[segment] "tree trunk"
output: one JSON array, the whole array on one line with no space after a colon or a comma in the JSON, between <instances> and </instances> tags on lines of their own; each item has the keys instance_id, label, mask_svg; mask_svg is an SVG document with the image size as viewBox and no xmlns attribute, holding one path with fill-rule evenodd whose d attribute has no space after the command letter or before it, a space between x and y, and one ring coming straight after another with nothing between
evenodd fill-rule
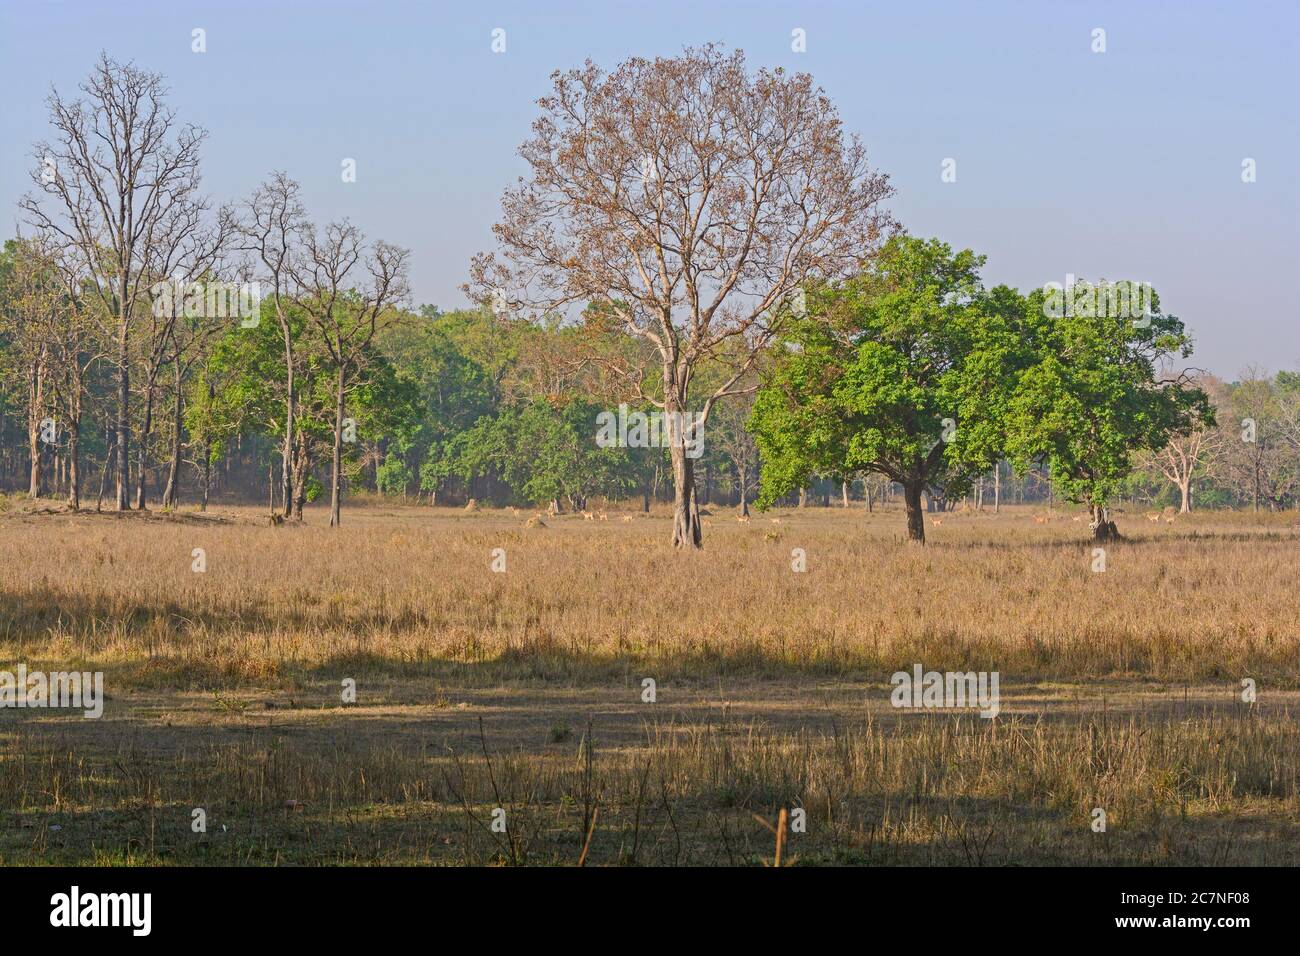
<instances>
[{"instance_id":1,"label":"tree trunk","mask_svg":"<svg viewBox=\"0 0 1300 956\"><path fill-rule=\"evenodd\" d=\"M338 527L341 520L341 452L344 410L344 390L346 369L344 365L340 365L336 385L336 407L331 479L331 510L330 527Z\"/></svg>"},{"instance_id":2,"label":"tree trunk","mask_svg":"<svg viewBox=\"0 0 1300 956\"><path fill-rule=\"evenodd\" d=\"M172 455L162 501L164 507L176 508L178 501L178 488L182 440L182 415L183 411L182 392L182 377L179 360L175 368L175 393L173 410L174 416L172 438Z\"/></svg>"},{"instance_id":3,"label":"tree trunk","mask_svg":"<svg viewBox=\"0 0 1300 956\"><path fill-rule=\"evenodd\" d=\"M137 454L138 469L136 491L136 508L140 510L146 510L147 474L147 456L148 442L152 427L152 417L155 382L148 381L145 391L145 400L144 419Z\"/></svg>"},{"instance_id":4,"label":"tree trunk","mask_svg":"<svg viewBox=\"0 0 1300 956\"><path fill-rule=\"evenodd\" d=\"M116 434L116 506L119 511L129 510L129 427L129 391L130 383L127 318L124 313L119 320L118 359L119 363Z\"/></svg>"},{"instance_id":5,"label":"tree trunk","mask_svg":"<svg viewBox=\"0 0 1300 956\"><path fill-rule=\"evenodd\" d=\"M740 493L739 515L742 517L748 517L750 513L748 508L746 492L747 484L747 469L741 466L738 470Z\"/></svg>"},{"instance_id":6,"label":"tree trunk","mask_svg":"<svg viewBox=\"0 0 1300 956\"><path fill-rule=\"evenodd\" d=\"M111 462L114 459L116 446L116 436L114 436L112 442L108 447L101 469L96 506L96 513L101 512L105 488L106 477Z\"/></svg>"},{"instance_id":7,"label":"tree trunk","mask_svg":"<svg viewBox=\"0 0 1300 956\"><path fill-rule=\"evenodd\" d=\"M303 521L303 513L307 496L307 480L310 473L310 455L308 447L300 429L297 434L294 461L294 473L293 480L294 494L293 505L294 517L299 522ZM431 494L431 506L434 500Z\"/></svg>"},{"instance_id":8,"label":"tree trunk","mask_svg":"<svg viewBox=\"0 0 1300 956\"><path fill-rule=\"evenodd\" d=\"M32 363L29 374L28 393L29 398L28 421L28 437L30 466L28 498L37 499L41 493L41 413L44 403L44 364L43 359Z\"/></svg>"},{"instance_id":9,"label":"tree trunk","mask_svg":"<svg viewBox=\"0 0 1300 956\"><path fill-rule=\"evenodd\" d=\"M211 474L211 442L205 443L204 452L204 460L202 472L202 495L200 507L201 511L206 512L210 496Z\"/></svg>"},{"instance_id":10,"label":"tree trunk","mask_svg":"<svg viewBox=\"0 0 1300 956\"><path fill-rule=\"evenodd\" d=\"M38 498L41 492L41 481L40 462L41 458L40 445L40 421L37 417L29 427L29 450L30 464L28 497L34 499ZM34 415L39 415L39 411L35 411Z\"/></svg>"},{"instance_id":11,"label":"tree trunk","mask_svg":"<svg viewBox=\"0 0 1300 956\"><path fill-rule=\"evenodd\" d=\"M286 413L285 432L282 453L282 469L284 512L285 518L289 517L295 498L295 482L294 453L295 379L291 330L287 322L282 319L281 324L285 347L286 369Z\"/></svg>"},{"instance_id":12,"label":"tree trunk","mask_svg":"<svg viewBox=\"0 0 1300 956\"><path fill-rule=\"evenodd\" d=\"M907 523L908 543L924 544L925 538L924 511L922 505L922 495L924 483L919 481L912 481L903 484Z\"/></svg>"},{"instance_id":13,"label":"tree trunk","mask_svg":"<svg viewBox=\"0 0 1300 956\"><path fill-rule=\"evenodd\" d=\"M81 414L80 381L74 385L75 392L70 416L69 429L68 474L68 508L73 511L78 511L80 507L80 484L79 437Z\"/></svg>"},{"instance_id":14,"label":"tree trunk","mask_svg":"<svg viewBox=\"0 0 1300 956\"><path fill-rule=\"evenodd\" d=\"M847 481L842 481L842 499L843 507L847 509L850 507L849 492L849 485Z\"/></svg>"},{"instance_id":15,"label":"tree trunk","mask_svg":"<svg viewBox=\"0 0 1300 956\"><path fill-rule=\"evenodd\" d=\"M1191 483L1190 478L1181 483L1179 487L1181 497L1180 514L1188 514L1191 510Z\"/></svg>"},{"instance_id":16,"label":"tree trunk","mask_svg":"<svg viewBox=\"0 0 1300 956\"><path fill-rule=\"evenodd\" d=\"M995 515L999 513L1000 505L1000 461L995 465L994 476L994 504L993 511Z\"/></svg>"},{"instance_id":17,"label":"tree trunk","mask_svg":"<svg viewBox=\"0 0 1300 956\"><path fill-rule=\"evenodd\" d=\"M673 547L698 549L702 547L702 528L695 495L693 460L687 456L683 445L675 443L670 448L674 477L674 508Z\"/></svg>"}]
</instances>

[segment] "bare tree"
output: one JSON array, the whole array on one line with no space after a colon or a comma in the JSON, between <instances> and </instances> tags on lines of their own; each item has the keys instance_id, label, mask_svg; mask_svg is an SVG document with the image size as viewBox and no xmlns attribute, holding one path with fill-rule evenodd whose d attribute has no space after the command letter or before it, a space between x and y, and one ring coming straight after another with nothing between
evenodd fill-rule
<instances>
[{"instance_id":1,"label":"bare tree","mask_svg":"<svg viewBox=\"0 0 1300 956\"><path fill-rule=\"evenodd\" d=\"M52 91L47 103L55 140L36 144L33 177L38 192L23 197L20 205L32 226L77 254L112 325L117 364L116 453L117 508L129 509L131 337L152 282L173 275L184 261L191 275L203 270L213 257L210 237L205 235L207 202L199 196L199 150L206 132L192 125L180 126L164 101L166 92L161 75L112 61L105 53L81 87L85 100L69 101ZM143 503L143 486L136 496Z\"/></svg>"},{"instance_id":2,"label":"bare tree","mask_svg":"<svg viewBox=\"0 0 1300 956\"><path fill-rule=\"evenodd\" d=\"M331 362L335 375L335 405L331 481L331 526L338 526L341 516L342 446L344 439L346 395L367 363L367 352L378 330L397 318L394 308L408 296L407 272L409 251L379 240L369 249L361 232L349 222L330 223L320 234L310 225L303 230L303 261L289 264L290 273L302 292L299 302ZM368 288L357 289L355 283L369 279Z\"/></svg>"},{"instance_id":3,"label":"bare tree","mask_svg":"<svg viewBox=\"0 0 1300 956\"><path fill-rule=\"evenodd\" d=\"M1192 480L1204 472L1207 465L1215 459L1217 450L1224 438L1223 432L1212 422L1198 422L1189 431L1172 436L1163 448L1153 452L1148 457L1148 466L1177 487L1180 493L1180 513L1187 514L1192 510ZM1223 394L1222 383L1202 375L1195 384L1213 397L1221 398Z\"/></svg>"},{"instance_id":4,"label":"bare tree","mask_svg":"<svg viewBox=\"0 0 1300 956\"><path fill-rule=\"evenodd\" d=\"M244 205L239 228L243 248L252 253L265 272L283 342L285 369L285 417L282 450L282 487L285 518L289 517L295 502L301 502L298 485L307 478L295 465L296 378L298 358L295 353L295 335L288 311L297 291L293 284L293 264L301 255L301 237L306 221L306 214L300 198L300 185L282 172L276 172L258 188ZM297 513L302 518L300 504Z\"/></svg>"},{"instance_id":5,"label":"bare tree","mask_svg":"<svg viewBox=\"0 0 1300 956\"><path fill-rule=\"evenodd\" d=\"M710 430L709 438L729 461L735 473L739 495L738 516L749 516L748 500L757 483L759 456L757 442L745 426L753 405L752 396L748 395L732 401L719 404L714 414L715 426Z\"/></svg>"},{"instance_id":6,"label":"bare tree","mask_svg":"<svg viewBox=\"0 0 1300 956\"><path fill-rule=\"evenodd\" d=\"M740 383L777 330L783 304L809 280L837 277L859 269L892 223L880 204L892 192L886 177L869 169L863 144L845 134L835 108L808 75L771 70L748 73L743 54L710 45L673 58L629 59L608 75L589 61L581 68L553 75L553 92L539 101L541 113L521 151L532 177L504 193L502 221L494 227L499 252L475 256L467 291L499 308L543 313L591 303L609 311L623 331L648 342L659 368L657 387L640 397L680 419L697 399L701 427L718 399L753 389ZM680 428L670 448L675 487L674 546L700 548L702 540L688 430ZM739 360L728 376L702 396L691 393L696 367L724 347ZM640 392L645 369L630 368L627 376Z\"/></svg>"}]
</instances>

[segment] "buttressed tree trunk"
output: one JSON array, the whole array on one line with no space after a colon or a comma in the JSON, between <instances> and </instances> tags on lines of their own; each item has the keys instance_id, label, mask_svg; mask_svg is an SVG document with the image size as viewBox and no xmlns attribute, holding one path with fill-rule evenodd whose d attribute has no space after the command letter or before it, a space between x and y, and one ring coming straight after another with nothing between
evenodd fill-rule
<instances>
[{"instance_id":1,"label":"buttressed tree trunk","mask_svg":"<svg viewBox=\"0 0 1300 956\"><path fill-rule=\"evenodd\" d=\"M694 462L687 454L684 446L675 442L670 449L674 474L674 506L673 545L678 548L685 547L698 548L702 546L702 529L694 492Z\"/></svg>"}]
</instances>

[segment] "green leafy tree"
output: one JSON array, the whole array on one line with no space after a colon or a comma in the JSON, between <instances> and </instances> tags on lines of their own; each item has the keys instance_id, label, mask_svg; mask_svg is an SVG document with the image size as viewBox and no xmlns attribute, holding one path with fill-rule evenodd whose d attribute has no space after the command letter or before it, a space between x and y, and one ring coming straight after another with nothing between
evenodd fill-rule
<instances>
[{"instance_id":1,"label":"green leafy tree","mask_svg":"<svg viewBox=\"0 0 1300 956\"><path fill-rule=\"evenodd\" d=\"M1023 328L1035 358L1020 377L1008 414L1008 451L1013 462L1021 473L1037 462L1047 464L1054 485L1067 500L1088 504L1095 539L1107 540L1118 535L1106 505L1119 494L1139 452L1160 450L1172 436L1213 420L1207 397L1186 375L1166 371L1170 359L1190 356L1192 346L1180 319L1162 312L1158 295L1147 287L1146 295L1133 283L1078 284L1063 292L1036 290L1027 299ZM1132 306L1146 298L1140 310Z\"/></svg>"},{"instance_id":2,"label":"green leafy tree","mask_svg":"<svg viewBox=\"0 0 1300 956\"><path fill-rule=\"evenodd\" d=\"M872 269L843 283L812 288L806 296L806 314L792 317L758 394L751 422L763 459L758 505L764 509L819 474L849 477L863 472L881 474L903 486L909 541L924 543L923 492L959 494L1001 457L1003 442L1003 418L1016 372L1026 359L1015 325L1023 305L1015 291L1001 287L986 293L977 273L984 260L967 249L956 253L940 241L901 236L889 240Z\"/></svg>"}]
</instances>

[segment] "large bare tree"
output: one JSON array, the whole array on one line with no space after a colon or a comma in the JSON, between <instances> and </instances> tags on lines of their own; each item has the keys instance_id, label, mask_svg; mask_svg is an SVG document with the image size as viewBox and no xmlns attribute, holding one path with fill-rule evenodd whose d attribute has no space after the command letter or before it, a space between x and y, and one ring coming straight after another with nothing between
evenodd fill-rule
<instances>
[{"instance_id":1,"label":"large bare tree","mask_svg":"<svg viewBox=\"0 0 1300 956\"><path fill-rule=\"evenodd\" d=\"M696 415L702 427L717 400L753 389L743 382L761 349L768 344L791 296L810 280L843 276L860 268L893 224L881 203L892 192L886 177L869 168L864 145L844 132L835 107L807 74L747 69L743 53L710 45L673 58L629 59L608 75L589 61L582 68L553 74L553 92L540 100L532 136L519 148L531 176L504 193L502 220L494 228L499 249L473 258L468 292L496 308L539 315L594 303L614 316L621 330L644 341L659 372L645 399L672 416ZM702 542L692 458L686 453L694 438L680 428L670 444L675 490L673 541L677 547L698 548ZM738 359L728 375L702 395L691 390L699 364L724 350ZM645 369L628 369L628 379L640 394Z\"/></svg>"},{"instance_id":2,"label":"large bare tree","mask_svg":"<svg viewBox=\"0 0 1300 956\"><path fill-rule=\"evenodd\" d=\"M20 204L28 221L45 237L76 253L112 325L117 369L116 448L117 508L129 509L129 488L132 333L148 302L150 285L161 279L200 274L210 267L218 251L220 232L209 229L207 201L200 195L199 151L206 132L192 125L180 125L165 102L166 90L161 76L102 56L81 89L85 99L69 100L52 91L47 102L55 139L35 145L34 193L23 197ZM155 328L142 354L153 357L171 330ZM146 403L153 386L146 371ZM143 484L136 490L143 504Z\"/></svg>"}]
</instances>

